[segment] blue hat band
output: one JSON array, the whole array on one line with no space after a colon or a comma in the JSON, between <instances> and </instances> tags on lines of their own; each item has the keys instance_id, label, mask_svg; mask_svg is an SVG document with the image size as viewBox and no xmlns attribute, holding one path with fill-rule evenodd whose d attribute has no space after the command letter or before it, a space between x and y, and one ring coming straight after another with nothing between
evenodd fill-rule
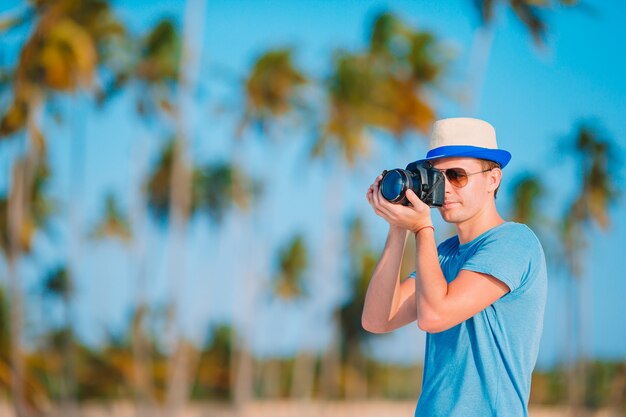
<instances>
[{"instance_id":1,"label":"blue hat band","mask_svg":"<svg viewBox=\"0 0 626 417\"><path fill-rule=\"evenodd\" d=\"M460 145L449 145L440 147L430 150L422 161L454 157L468 157L489 160L499 163L502 169L507 165L511 158L511 154L507 151L499 149L492 149L472 146Z\"/></svg>"}]
</instances>

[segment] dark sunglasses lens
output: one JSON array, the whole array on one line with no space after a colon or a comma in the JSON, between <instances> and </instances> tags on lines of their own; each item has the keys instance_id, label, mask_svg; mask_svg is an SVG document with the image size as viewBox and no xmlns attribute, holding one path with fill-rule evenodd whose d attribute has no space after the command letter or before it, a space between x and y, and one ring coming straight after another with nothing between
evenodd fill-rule
<instances>
[{"instance_id":1,"label":"dark sunglasses lens","mask_svg":"<svg viewBox=\"0 0 626 417\"><path fill-rule=\"evenodd\" d=\"M458 187L461 187L467 184L467 177L466 173L463 169L459 168L453 168L445 171L446 176L451 184Z\"/></svg>"}]
</instances>

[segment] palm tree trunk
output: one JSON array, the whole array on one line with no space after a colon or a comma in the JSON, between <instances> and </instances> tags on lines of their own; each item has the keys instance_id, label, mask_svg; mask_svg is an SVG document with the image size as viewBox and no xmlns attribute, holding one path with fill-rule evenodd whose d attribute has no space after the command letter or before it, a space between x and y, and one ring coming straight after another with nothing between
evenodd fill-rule
<instances>
[{"instance_id":1,"label":"palm tree trunk","mask_svg":"<svg viewBox=\"0 0 626 417\"><path fill-rule=\"evenodd\" d=\"M13 188L9 194L8 209L9 241L9 250L7 259L9 290L10 324L11 391L14 409L16 417L23 417L27 416L24 393L24 366L21 348L21 340L23 320L22 297L20 282L17 272L17 261L19 257L21 243L20 237L23 220L25 194L24 189L24 161L16 161L13 171Z\"/></svg>"},{"instance_id":2,"label":"palm tree trunk","mask_svg":"<svg viewBox=\"0 0 626 417\"><path fill-rule=\"evenodd\" d=\"M180 379L186 375L187 369L179 369L179 366L187 366L187 361L179 356L184 354L183 343L179 328L178 306L184 287L186 272L185 263L186 251L184 250L185 234L190 198L190 176L189 167L185 159L186 142L180 131L175 140L172 173L170 187L170 228L169 269L170 291L171 300L168 314L169 332L169 341L172 349L168 363L168 384L165 404L168 415L177 416L184 399L180 397L181 392L179 387Z\"/></svg>"},{"instance_id":3,"label":"palm tree trunk","mask_svg":"<svg viewBox=\"0 0 626 417\"><path fill-rule=\"evenodd\" d=\"M308 401L312 398L313 394L316 373L317 357L316 353L311 348L312 336L317 337L309 332L306 326L301 326L299 330L298 340L301 342L300 349L297 353L294 362L292 374L291 385L289 393L290 397L296 399L300 399ZM312 310L310 316L318 317Z\"/></svg>"},{"instance_id":4,"label":"palm tree trunk","mask_svg":"<svg viewBox=\"0 0 626 417\"><path fill-rule=\"evenodd\" d=\"M230 368L231 370L231 388L233 404L236 411L240 416L244 407L251 399L253 395L253 389L252 385L253 377L253 363L249 345L247 338L243 337L241 342L237 341L235 345L238 348L232 352Z\"/></svg>"},{"instance_id":5,"label":"palm tree trunk","mask_svg":"<svg viewBox=\"0 0 626 417\"><path fill-rule=\"evenodd\" d=\"M145 242L145 225L147 201L143 184L140 184L131 196L131 200L136 199L133 203L132 213L133 257L136 262L136 285L135 318L132 329L132 345L134 386L137 417L148 417L154 415L156 411L156 403L154 397L154 389L153 385L151 353L145 333L145 318L148 313L148 303L146 293L148 287L146 270L147 266ZM135 167L139 178L144 178L144 174L147 170L147 151L144 141L138 141L134 154Z\"/></svg>"},{"instance_id":6,"label":"palm tree trunk","mask_svg":"<svg viewBox=\"0 0 626 417\"><path fill-rule=\"evenodd\" d=\"M343 278L340 259L341 258L344 226L342 222L342 208L343 182L346 177L341 158L337 155L330 163L333 169L329 170L326 200L326 211L327 217L324 243L320 263L320 275L334 281ZM324 389L325 398L336 398L340 393L340 383L341 349L340 339L342 330L337 307L332 317L332 339L322 362L321 376Z\"/></svg>"},{"instance_id":7,"label":"palm tree trunk","mask_svg":"<svg viewBox=\"0 0 626 417\"><path fill-rule=\"evenodd\" d=\"M617 370L613 377L610 390L610 406L613 417L618 417L623 416L626 406L626 364L622 363L622 364L617 365Z\"/></svg>"},{"instance_id":8,"label":"palm tree trunk","mask_svg":"<svg viewBox=\"0 0 626 417\"><path fill-rule=\"evenodd\" d=\"M199 34L201 40L203 33L203 25L206 6L206 0L187 0L183 24L182 55L179 68L178 105L175 111L176 137L175 138L170 186L170 236L171 240L170 279L172 291L172 299L170 315L170 321L172 328L172 339L177 346L171 355L168 365L169 378L166 399L166 409L171 416L176 416L187 400L189 383L189 366L198 361L188 356L192 351L182 340L178 328L178 303L183 292L186 270L184 263L186 252L184 248L186 224L188 220L191 203L191 170L187 152L189 134L184 117L190 113L187 104L194 91L193 81L197 78L200 61L200 53L194 58L192 48L192 39ZM198 27L193 26L193 22L200 22Z\"/></svg>"},{"instance_id":9,"label":"palm tree trunk","mask_svg":"<svg viewBox=\"0 0 626 417\"><path fill-rule=\"evenodd\" d=\"M72 142L70 158L72 181L72 202L69 211L69 223L70 247L68 259L69 274L71 281L75 284L79 275L79 265L81 257L82 239L83 232L82 227L82 199L84 186L85 148L85 114L81 110L83 102L79 91L72 98L71 108L72 120ZM76 354L73 329L74 310L73 295L64 293L63 299L65 315L65 324L67 332L63 345L63 367L61 389L61 409L64 416L71 417L77 414L76 390L76 366L75 362Z\"/></svg>"},{"instance_id":10,"label":"palm tree trunk","mask_svg":"<svg viewBox=\"0 0 626 417\"><path fill-rule=\"evenodd\" d=\"M256 210L252 213L247 213L242 210L237 210L233 213L236 220L232 233L241 244L238 249L241 253L250 254L244 262L236 259L232 274L245 279L249 282L241 282L241 291L235 291L236 295L233 301L235 314L231 335L231 346L232 350L230 368L231 396L234 407L238 415L242 415L246 405L255 397L255 373L263 378L264 374L263 367L259 365L255 370L255 363L252 353L251 341L253 326L254 308L259 290L258 283L263 281L265 277L264 267L260 264L259 259L267 259L271 256L268 245L264 242L266 230L261 229L263 224L270 225L274 224L272 216L276 211L272 209L272 201L269 201L269 210ZM232 142L230 159L231 164L235 169L246 166L245 156L241 146L242 142ZM274 173L268 165L268 170L264 173L263 184L270 184ZM277 157L273 152L270 157ZM272 153L272 148L268 147Z\"/></svg>"},{"instance_id":11,"label":"palm tree trunk","mask_svg":"<svg viewBox=\"0 0 626 417\"><path fill-rule=\"evenodd\" d=\"M316 358L314 353L313 353L306 350L298 352L294 361L292 379L292 383L290 389L290 397L293 399L299 399L310 400L312 397L315 378L315 374Z\"/></svg>"},{"instance_id":12,"label":"palm tree trunk","mask_svg":"<svg viewBox=\"0 0 626 417\"><path fill-rule=\"evenodd\" d=\"M234 276L243 277L249 281L242 284L241 292L236 292L236 303L235 312L240 314L233 327L231 346L233 350L231 357L231 390L233 403L237 412L241 414L245 406L254 396L254 366L251 347L251 341L253 326L254 307L257 293L255 278L259 278L258 267L254 263L254 259L251 255L243 265L240 259L234 269ZM244 213L236 213L242 217L236 224L233 234L242 237L241 253L254 254L253 241L246 237L250 230L254 230L251 216ZM261 223L255 222L257 226Z\"/></svg>"},{"instance_id":13,"label":"palm tree trunk","mask_svg":"<svg viewBox=\"0 0 626 417\"><path fill-rule=\"evenodd\" d=\"M574 405L574 415L583 417L588 415L586 402L587 392L587 347L585 342L588 338L586 318L587 297L585 285L585 279L582 274L576 282L578 290L577 294L577 324L578 324L576 341L578 356L576 363L576 378L575 382L576 388L576 401Z\"/></svg>"},{"instance_id":14,"label":"palm tree trunk","mask_svg":"<svg viewBox=\"0 0 626 417\"><path fill-rule=\"evenodd\" d=\"M145 417L152 416L155 411L155 403L153 395L153 389L151 369L151 357L144 334L143 323L143 316L145 309L145 305L138 304L138 316L133 324L132 349L133 363L134 388L136 407L136 417Z\"/></svg>"},{"instance_id":15,"label":"palm tree trunk","mask_svg":"<svg viewBox=\"0 0 626 417\"><path fill-rule=\"evenodd\" d=\"M358 340L351 343L347 346L346 362L345 367L346 375L345 382L346 400L361 400L367 397L367 374L366 369L367 363L360 351L359 341Z\"/></svg>"},{"instance_id":16,"label":"palm tree trunk","mask_svg":"<svg viewBox=\"0 0 626 417\"><path fill-rule=\"evenodd\" d=\"M477 114L479 107L489 60L491 53L495 31L493 27L495 23L491 21L491 24L479 27L475 32L470 51L470 56L468 66L467 82L468 86L468 95L466 103L466 108L467 114L471 116Z\"/></svg>"},{"instance_id":17,"label":"palm tree trunk","mask_svg":"<svg viewBox=\"0 0 626 417\"><path fill-rule=\"evenodd\" d=\"M579 355L577 363L577 381L579 394L577 416L587 416L587 390L587 346L586 341L589 340L589 328L588 324L590 301L590 295L591 291L587 291L585 285L587 281L582 274L578 281L578 304L579 308L578 315L578 333L577 342Z\"/></svg>"},{"instance_id":18,"label":"palm tree trunk","mask_svg":"<svg viewBox=\"0 0 626 417\"><path fill-rule=\"evenodd\" d=\"M321 366L321 396L326 399L337 399L340 395L340 370L341 366L340 343L340 327L339 320L333 315L331 341L323 356Z\"/></svg>"},{"instance_id":19,"label":"palm tree trunk","mask_svg":"<svg viewBox=\"0 0 626 417\"><path fill-rule=\"evenodd\" d=\"M200 351L191 345L191 343L180 340L177 345L177 349L170 358L169 378L167 391L166 404L166 416L175 416L180 414L188 400L193 378L195 374L192 370L196 370L200 355Z\"/></svg>"},{"instance_id":20,"label":"palm tree trunk","mask_svg":"<svg viewBox=\"0 0 626 417\"><path fill-rule=\"evenodd\" d=\"M21 340L23 320L22 291L17 273L18 262L24 237L22 228L26 216L30 211L29 190L33 189L34 173L40 157L40 145L37 141L37 134L36 123L40 116L41 108L34 97L29 104L30 111L27 122L27 135L24 142L25 146L24 159L18 159L15 164L13 172L14 178L13 188L9 194L8 211L9 237L9 247L8 264L10 295L10 309L11 321L10 325L12 372L11 386L15 410L17 417L29 416L29 412L25 400L25 393L24 389L25 373L21 349Z\"/></svg>"},{"instance_id":21,"label":"palm tree trunk","mask_svg":"<svg viewBox=\"0 0 626 417\"><path fill-rule=\"evenodd\" d=\"M577 356L576 351L576 331L576 312L575 305L576 293L575 288L576 284L575 280L570 279L567 286L568 293L566 300L567 334L567 347L568 387L568 396L569 414L574 415L575 413L577 393L576 378L576 360Z\"/></svg>"},{"instance_id":22,"label":"palm tree trunk","mask_svg":"<svg viewBox=\"0 0 626 417\"><path fill-rule=\"evenodd\" d=\"M22 227L27 214L30 213L30 199L29 190L32 190L35 169L40 162L40 143L38 143L39 135L36 127L41 115L41 108L36 97L33 97L30 102L27 124L27 135L24 141L24 159L18 159L15 163L13 171L13 186L9 194L8 208L9 248L9 253L7 257L10 298L10 332L11 340L10 344L12 365L11 386L15 412L17 417L28 417L30 412L25 399L25 370L21 348L21 341L23 321L22 291L17 271L24 236Z\"/></svg>"},{"instance_id":23,"label":"palm tree trunk","mask_svg":"<svg viewBox=\"0 0 626 417\"><path fill-rule=\"evenodd\" d=\"M71 309L72 303L68 295L63 295L64 313L64 320L66 324L66 333L63 342L63 370L62 374L63 376L61 396L61 408L64 416L75 416L77 412L75 397L75 351L74 336L72 322L73 315Z\"/></svg>"},{"instance_id":24,"label":"palm tree trunk","mask_svg":"<svg viewBox=\"0 0 626 417\"><path fill-rule=\"evenodd\" d=\"M264 361L262 368L261 391L261 396L266 399L276 399L280 397L281 393L281 374L282 368L280 360L277 358L269 358Z\"/></svg>"},{"instance_id":25,"label":"palm tree trunk","mask_svg":"<svg viewBox=\"0 0 626 417\"><path fill-rule=\"evenodd\" d=\"M570 364L569 390L570 416L579 417L583 416L584 392L583 370L584 362L583 355L581 351L582 342L581 339L581 327L582 317L580 309L581 291L579 278L574 278L570 284L570 292L571 307L570 312L572 319L572 325L570 331L571 338L570 343L570 349L572 349L572 355Z\"/></svg>"}]
</instances>

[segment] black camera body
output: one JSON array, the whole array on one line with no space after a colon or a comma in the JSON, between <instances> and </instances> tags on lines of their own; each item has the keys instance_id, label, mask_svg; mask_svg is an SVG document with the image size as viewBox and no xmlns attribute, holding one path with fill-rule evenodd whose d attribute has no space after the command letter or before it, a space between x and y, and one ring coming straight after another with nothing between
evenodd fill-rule
<instances>
[{"instance_id":1,"label":"black camera body","mask_svg":"<svg viewBox=\"0 0 626 417\"><path fill-rule=\"evenodd\" d=\"M420 200L431 207L440 207L444 205L445 191L445 185L444 174L432 166L429 162L423 161L416 161L408 164L406 169L395 169L388 171L383 171L383 177L380 182L381 193L385 199L395 204L411 205L405 194L408 189L413 190Z\"/></svg>"}]
</instances>

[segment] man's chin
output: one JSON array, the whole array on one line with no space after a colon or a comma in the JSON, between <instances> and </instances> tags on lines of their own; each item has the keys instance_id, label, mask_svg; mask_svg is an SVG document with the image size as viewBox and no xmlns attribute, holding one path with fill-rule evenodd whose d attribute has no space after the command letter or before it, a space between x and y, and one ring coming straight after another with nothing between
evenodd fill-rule
<instances>
[{"instance_id":1,"label":"man's chin","mask_svg":"<svg viewBox=\"0 0 626 417\"><path fill-rule=\"evenodd\" d=\"M448 223L456 223L457 221L455 217L451 211L444 208L438 208L438 209L443 220Z\"/></svg>"}]
</instances>

